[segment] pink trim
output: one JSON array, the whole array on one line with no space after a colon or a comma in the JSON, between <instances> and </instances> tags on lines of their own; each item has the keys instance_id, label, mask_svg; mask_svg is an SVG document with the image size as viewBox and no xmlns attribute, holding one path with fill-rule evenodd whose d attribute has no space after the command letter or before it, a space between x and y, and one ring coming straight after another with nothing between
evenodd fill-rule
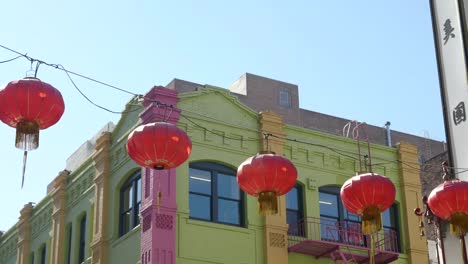
<instances>
[{"instance_id":1,"label":"pink trim","mask_svg":"<svg viewBox=\"0 0 468 264\"><path fill-rule=\"evenodd\" d=\"M141 211L142 220L141 227L141 264L175 264L176 240L176 214L177 210L176 197L176 174L175 169L159 171L155 170L142 168L142 189L144 192L142 196ZM140 114L140 118L143 124L166 120L170 123L176 124L180 117L180 109L176 108L178 100L178 92L161 86L155 86L145 95L145 99L143 103L145 110ZM171 105L172 109L163 106L159 106L155 101L159 102L166 105ZM161 200L158 204L158 192L161 192Z\"/></svg>"}]
</instances>

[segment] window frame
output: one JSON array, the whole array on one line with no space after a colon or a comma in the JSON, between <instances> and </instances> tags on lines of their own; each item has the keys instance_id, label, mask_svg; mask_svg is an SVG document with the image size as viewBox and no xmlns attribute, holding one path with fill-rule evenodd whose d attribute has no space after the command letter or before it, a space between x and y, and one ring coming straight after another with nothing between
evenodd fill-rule
<instances>
[{"instance_id":1,"label":"window frame","mask_svg":"<svg viewBox=\"0 0 468 264\"><path fill-rule=\"evenodd\" d=\"M46 264L47 247L48 246L44 243L41 248L40 251L40 260L39 258L40 264Z\"/></svg>"},{"instance_id":2,"label":"window frame","mask_svg":"<svg viewBox=\"0 0 468 264\"><path fill-rule=\"evenodd\" d=\"M352 219L348 218L349 211L345 208L341 199L340 192L340 187L336 186L323 186L319 188L319 198L321 193L323 193L337 196L338 213L338 217L327 215L323 215L319 204L320 218L324 217L329 219L331 218L336 219L338 223L344 222L346 226L350 223L361 225L361 217L357 220ZM397 245L396 251L401 252L400 230L399 221L399 211L398 204L394 203L390 208L385 211L390 210L389 214L390 221L394 220L395 226L388 226L384 225L383 212L382 213L382 230L391 230L395 232L397 241ZM347 243L346 238L339 237L337 242L342 243ZM366 236L363 236L363 243L367 245L367 240Z\"/></svg>"},{"instance_id":3,"label":"window frame","mask_svg":"<svg viewBox=\"0 0 468 264\"><path fill-rule=\"evenodd\" d=\"M126 234L132 230L140 224L140 215L139 217L141 207L142 197L138 197L138 190L140 190L140 194L142 194L142 185L141 187L142 176L141 169L131 174L125 182L121 186L119 190L119 210L118 214L119 224L119 229L118 236L120 237ZM128 209L124 209L124 205L125 193L128 189L132 189L132 202ZM128 212L130 215L130 221L127 231L126 228L127 228L124 224L125 216ZM134 209L138 208L138 210Z\"/></svg>"},{"instance_id":4,"label":"window frame","mask_svg":"<svg viewBox=\"0 0 468 264\"><path fill-rule=\"evenodd\" d=\"M213 162L193 162L189 164L189 205L190 203L190 195L196 195L200 196L209 197L210 201L210 219L200 218L194 217L189 214L189 218L196 220L221 224L240 227L245 227L245 195L238 185L239 191L239 200L231 198L223 197L218 196L218 174L222 174L227 175L232 177L236 177L236 171L228 166L219 163ZM196 192L190 190L190 169L195 169L210 172L211 178L211 194L209 195L205 193ZM218 220L218 210L219 200L224 200L236 202L238 203L239 224L235 224Z\"/></svg>"},{"instance_id":5,"label":"window frame","mask_svg":"<svg viewBox=\"0 0 468 264\"><path fill-rule=\"evenodd\" d=\"M329 220L334 219L339 226L339 228L344 228L349 229L350 226L359 227L361 226L361 217L357 216L357 220L355 219L349 218L349 214L353 214L344 207L341 197L340 192L341 188L338 186L323 186L319 188L319 198L321 193L332 195L336 197L337 203L338 216L334 216L322 214L319 204L320 219L324 218ZM365 235L362 236L362 240L358 241L354 241L354 237L351 238L351 242L347 234L341 232L337 232L338 238L333 240L334 241L339 243L350 244L361 244L365 245L367 243L367 239ZM331 240L328 238L323 238L322 236L322 240Z\"/></svg>"},{"instance_id":6,"label":"window frame","mask_svg":"<svg viewBox=\"0 0 468 264\"><path fill-rule=\"evenodd\" d=\"M73 231L73 227L72 223L69 223L67 226L67 249L66 256L67 264L71 264L72 262L72 247Z\"/></svg>"},{"instance_id":7,"label":"window frame","mask_svg":"<svg viewBox=\"0 0 468 264\"><path fill-rule=\"evenodd\" d=\"M80 219L79 226L79 231L78 250L78 263L81 263L85 261L86 255L86 228L87 218L85 213Z\"/></svg>"},{"instance_id":8,"label":"window frame","mask_svg":"<svg viewBox=\"0 0 468 264\"><path fill-rule=\"evenodd\" d=\"M394 222L394 226L391 225L389 226L384 223L383 215L384 211L382 214L382 228L385 232L385 230L390 230L396 233L397 246L396 250L401 253L401 240L400 233L399 212L399 205L396 203L394 203L384 212L388 211L389 213L390 223Z\"/></svg>"},{"instance_id":9,"label":"window frame","mask_svg":"<svg viewBox=\"0 0 468 264\"><path fill-rule=\"evenodd\" d=\"M291 108L292 103L291 100L291 91L288 89L280 89L278 95L278 102L281 107L290 108ZM282 96L284 93L287 97L287 101L281 99L283 98Z\"/></svg>"},{"instance_id":10,"label":"window frame","mask_svg":"<svg viewBox=\"0 0 468 264\"><path fill-rule=\"evenodd\" d=\"M304 186L298 182L297 182L293 188L286 195L286 221L288 225L295 224L296 224L299 228L301 223L304 223L305 210L304 209ZM294 189L298 190L297 191L297 199L298 209L292 209L288 208L287 204L288 194ZM295 213L298 217L297 218L299 222L297 223L289 223L288 218L289 214L287 213L291 212ZM288 234L291 235L301 235L301 234L305 236L304 229L301 229L297 230L299 234L295 234L289 233L293 230L288 229ZM304 228L304 226L301 227Z\"/></svg>"}]
</instances>

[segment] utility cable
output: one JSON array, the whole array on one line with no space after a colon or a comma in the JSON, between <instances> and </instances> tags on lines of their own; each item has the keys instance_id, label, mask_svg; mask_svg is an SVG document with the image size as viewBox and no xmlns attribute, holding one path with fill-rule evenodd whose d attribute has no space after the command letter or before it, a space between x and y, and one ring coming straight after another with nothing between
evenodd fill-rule
<instances>
[{"instance_id":1,"label":"utility cable","mask_svg":"<svg viewBox=\"0 0 468 264\"><path fill-rule=\"evenodd\" d=\"M172 105L168 105L144 96L116 86L98 80L70 70L67 70L63 65L48 63L42 60L36 59L27 55L27 53L24 54L0 44L0 48L5 49L18 55L18 56L4 61L0 61L0 63L7 63L23 57L32 63L36 62L35 76L36 76L40 65L45 65L65 72L68 78L74 87L79 93L82 96L91 104L105 111L116 114L122 114L141 110L141 107L132 110L124 111L114 111L107 108L96 103L83 93L76 84L70 75L73 75L99 84L134 96L138 100L144 99L155 103L159 106L166 107L173 107ZM272 137L289 141L314 146L324 148L342 156L355 160L359 160L358 158L344 153L346 150L340 150L327 146L295 139L286 138L271 134ZM231 140L248 141L258 141L261 139L252 139L236 138L227 136L209 129L198 124L191 119L184 115L180 115L185 119L194 125L203 129L211 133ZM379 158L380 160L389 161L384 163L377 163L372 165L381 165L391 163L399 163L404 164L411 168L425 171L421 168L418 168L408 164L421 165L425 165L414 162L404 162L400 160L387 160ZM468 172L468 168L462 168L448 167L451 169L460 171L454 173L457 174ZM353 155L360 156L356 153L353 153Z\"/></svg>"}]
</instances>

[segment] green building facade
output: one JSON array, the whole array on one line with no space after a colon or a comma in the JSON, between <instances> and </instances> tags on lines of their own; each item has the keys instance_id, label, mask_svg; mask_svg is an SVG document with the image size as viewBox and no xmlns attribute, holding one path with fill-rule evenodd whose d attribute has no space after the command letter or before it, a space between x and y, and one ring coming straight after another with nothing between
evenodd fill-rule
<instances>
[{"instance_id":1,"label":"green building facade","mask_svg":"<svg viewBox=\"0 0 468 264\"><path fill-rule=\"evenodd\" d=\"M169 230L173 228L174 232L155 233L151 236L141 235L151 227L145 225L139 210L145 206L145 197L150 189L160 187L142 185L142 180L166 175L150 175L134 163L126 153L125 145L128 134L142 122L141 115L145 108L134 98L126 105L126 111L115 126L108 125L79 149L70 159L70 164L47 188L47 195L35 205L27 204L21 210L18 224L0 236L0 264L59 263L110 263L114 264L149 263L169 263L192 264L210 263L241 264L268 263L349 263L367 260L368 242L359 231L359 219L342 208L339 195L341 185L360 170L356 140L288 123L286 114L266 108L261 111L242 102L246 96L229 90L206 85L198 85L192 91L173 83L166 88L154 87L152 93L177 91L177 126L183 129L192 140L193 146L190 158L167 177L176 177L169 184L175 184L175 218L171 220L158 211L170 210L163 203L162 207L151 205L152 224L159 228ZM427 263L426 239L420 239L416 226L418 219L412 212L421 196L417 147L401 141L397 146L371 145L373 171L390 178L397 188L396 202L384 216L384 229L379 235L377 250L382 263ZM267 148L290 159L298 170L298 182L293 191L280 200L279 215L263 217L257 213L257 200L240 191L235 180L236 168L247 158ZM142 249L149 243L156 249L150 252ZM168 241L167 250L160 246Z\"/></svg>"}]
</instances>

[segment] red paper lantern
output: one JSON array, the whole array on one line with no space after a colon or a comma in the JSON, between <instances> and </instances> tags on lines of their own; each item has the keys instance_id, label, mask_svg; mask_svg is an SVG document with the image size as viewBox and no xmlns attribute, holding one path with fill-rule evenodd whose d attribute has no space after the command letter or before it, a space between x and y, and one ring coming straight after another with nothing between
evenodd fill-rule
<instances>
[{"instance_id":1,"label":"red paper lantern","mask_svg":"<svg viewBox=\"0 0 468 264\"><path fill-rule=\"evenodd\" d=\"M64 102L61 93L51 85L36 78L28 78L20 80L12 81L0 90L0 120L10 126L16 128L16 147L26 151L36 149L39 145L39 130L48 128L59 121L65 109Z\"/></svg>"},{"instance_id":2,"label":"red paper lantern","mask_svg":"<svg viewBox=\"0 0 468 264\"><path fill-rule=\"evenodd\" d=\"M128 137L126 148L129 155L135 162L141 166L153 169L159 170L175 168L187 160L191 152L192 146L192 142L185 132L176 126L172 124L164 122L156 122L137 127Z\"/></svg>"},{"instance_id":3,"label":"red paper lantern","mask_svg":"<svg viewBox=\"0 0 468 264\"><path fill-rule=\"evenodd\" d=\"M294 165L287 159L281 156L270 153L268 154L258 154L245 160L239 167L237 171L237 181L241 189L250 195L258 198L259 210L261 214L275 214L278 212L277 201L277 196L283 195L290 191L295 185L297 178L297 171Z\"/></svg>"},{"instance_id":4,"label":"red paper lantern","mask_svg":"<svg viewBox=\"0 0 468 264\"><path fill-rule=\"evenodd\" d=\"M347 180L343 185L340 193L343 204L348 211L362 217L362 232L365 234L372 234L380 230L382 226L381 213L390 207L394 202L396 194L396 190L394 184L387 177L379 175L375 173L365 173L353 177Z\"/></svg>"},{"instance_id":5,"label":"red paper lantern","mask_svg":"<svg viewBox=\"0 0 468 264\"><path fill-rule=\"evenodd\" d=\"M468 230L468 182L457 180L451 180L443 183L436 187L430 194L428 198L428 204L431 211L437 216L442 219L450 222L451 226L451 232L455 235L460 236L465 234Z\"/></svg>"}]
</instances>

